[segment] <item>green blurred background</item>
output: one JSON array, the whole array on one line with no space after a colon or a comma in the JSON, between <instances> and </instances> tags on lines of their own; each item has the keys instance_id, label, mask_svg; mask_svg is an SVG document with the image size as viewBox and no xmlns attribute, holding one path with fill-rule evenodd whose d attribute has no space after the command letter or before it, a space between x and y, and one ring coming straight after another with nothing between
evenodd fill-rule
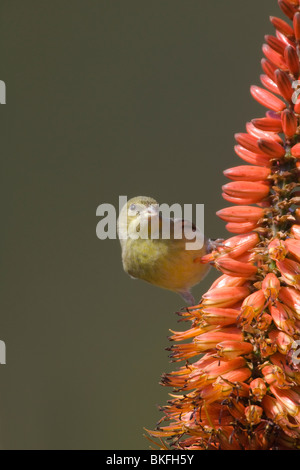
<instances>
[{"instance_id":1,"label":"green blurred background","mask_svg":"<svg viewBox=\"0 0 300 470\"><path fill-rule=\"evenodd\" d=\"M267 15L281 16L276 0L231 1L170 0L0 0L0 78L7 84L7 104L1 107L1 297L0 337L7 345L7 366L0 366L0 448L8 449L148 449L150 444L143 436L143 427L153 429L161 415L156 404L166 404L170 390L159 385L161 374L179 366L170 364L167 351L169 330L186 329L174 313L184 305L177 295L131 279L122 271L119 242L115 240L100 241L96 236L96 207L103 202L117 205L119 196L151 195L161 203L205 203L205 232L211 237L227 236L223 224L214 213L228 204L221 199L221 186L225 181L222 170L242 163L233 152L234 132L245 131L245 121L264 114L264 110L250 98L250 84L259 84L261 49L264 34L274 34ZM212 271L205 281L193 290L197 299L218 275Z\"/></svg>"}]
</instances>

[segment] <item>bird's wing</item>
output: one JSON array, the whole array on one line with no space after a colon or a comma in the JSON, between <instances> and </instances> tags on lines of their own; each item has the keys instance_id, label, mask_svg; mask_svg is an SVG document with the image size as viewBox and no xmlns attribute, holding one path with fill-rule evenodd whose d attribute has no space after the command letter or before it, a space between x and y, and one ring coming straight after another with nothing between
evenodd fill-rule
<instances>
[{"instance_id":1,"label":"bird's wing","mask_svg":"<svg viewBox=\"0 0 300 470\"><path fill-rule=\"evenodd\" d=\"M178 233L185 241L192 241L196 239L200 239L204 238L202 233L199 229L195 224L188 220L180 219L172 219L172 220L174 227L174 234Z\"/></svg>"},{"instance_id":2,"label":"bird's wing","mask_svg":"<svg viewBox=\"0 0 300 470\"><path fill-rule=\"evenodd\" d=\"M186 238L185 235L190 232L196 232L197 229L195 225L189 221L183 219L177 218L176 219L172 218L168 218L160 216L159 222L160 234L161 238L169 238L173 240L181 240Z\"/></svg>"}]
</instances>

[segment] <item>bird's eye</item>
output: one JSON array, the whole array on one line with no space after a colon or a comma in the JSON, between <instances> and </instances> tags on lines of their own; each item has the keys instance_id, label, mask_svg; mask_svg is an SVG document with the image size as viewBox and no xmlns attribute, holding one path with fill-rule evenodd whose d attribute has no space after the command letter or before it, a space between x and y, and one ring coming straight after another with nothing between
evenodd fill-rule
<instances>
[{"instance_id":1,"label":"bird's eye","mask_svg":"<svg viewBox=\"0 0 300 470\"><path fill-rule=\"evenodd\" d=\"M129 209L132 211L135 211L136 209L136 205L135 204L131 204Z\"/></svg>"}]
</instances>

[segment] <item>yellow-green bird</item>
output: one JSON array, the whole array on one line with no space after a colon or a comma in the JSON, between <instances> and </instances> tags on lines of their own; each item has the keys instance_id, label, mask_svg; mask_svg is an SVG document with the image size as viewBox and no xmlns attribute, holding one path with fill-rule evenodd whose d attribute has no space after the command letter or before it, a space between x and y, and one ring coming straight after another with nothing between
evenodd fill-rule
<instances>
[{"instance_id":1,"label":"yellow-green bird","mask_svg":"<svg viewBox=\"0 0 300 470\"><path fill-rule=\"evenodd\" d=\"M190 289L202 280L209 270L209 265L199 263L200 258L208 252L209 241L205 241L202 248L194 250L186 249L186 243L190 243L191 239L186 238L186 226L190 226L194 231L195 229L191 222L180 219L164 219L159 212L157 201L151 197L139 196L129 200L121 210L118 221L118 233L121 244L124 271L134 278L141 279L157 286L176 292L181 295L188 304L193 305L195 302ZM167 238L163 238L163 230L169 223L171 235ZM182 238L174 237L174 233L179 230Z\"/></svg>"}]
</instances>

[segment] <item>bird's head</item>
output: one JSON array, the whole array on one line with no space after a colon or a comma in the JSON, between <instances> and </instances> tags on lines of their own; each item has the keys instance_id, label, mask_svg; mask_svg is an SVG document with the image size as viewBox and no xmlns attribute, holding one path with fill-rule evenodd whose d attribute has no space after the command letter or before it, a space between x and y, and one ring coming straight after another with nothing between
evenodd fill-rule
<instances>
[{"instance_id":1,"label":"bird's head","mask_svg":"<svg viewBox=\"0 0 300 470\"><path fill-rule=\"evenodd\" d=\"M127 237L139 232L143 226L146 226L149 233L151 226L151 221L154 217L158 217L159 211L158 204L156 200L150 197L142 196L138 196L129 200L123 207L120 212L118 223L118 232L121 242Z\"/></svg>"}]
</instances>

